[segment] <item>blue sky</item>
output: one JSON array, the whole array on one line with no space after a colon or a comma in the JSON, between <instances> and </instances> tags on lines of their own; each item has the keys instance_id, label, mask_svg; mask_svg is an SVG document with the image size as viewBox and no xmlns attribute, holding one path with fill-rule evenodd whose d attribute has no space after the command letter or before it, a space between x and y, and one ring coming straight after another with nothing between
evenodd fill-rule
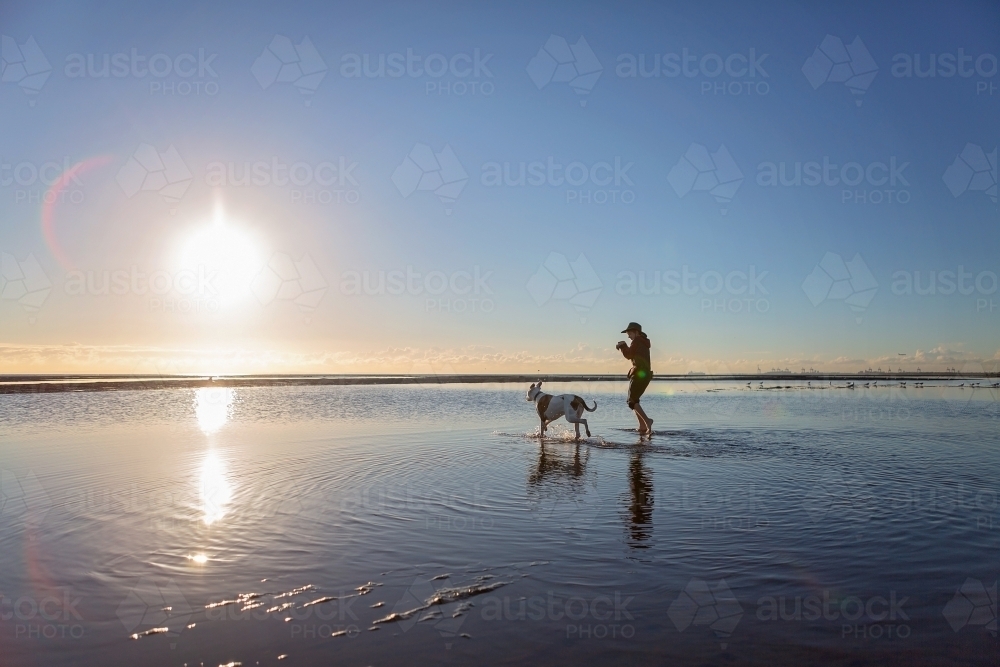
<instances>
[{"instance_id":1,"label":"blue sky","mask_svg":"<svg viewBox=\"0 0 1000 667\"><path fill-rule=\"evenodd\" d=\"M9 268L0 308L0 371L281 372L615 371L623 365L612 348L626 322L640 320L654 341L654 367L667 372L813 367L846 370L904 361L927 368L995 366L998 360L1000 215L983 183L996 182L995 159L979 177L955 162L960 153L973 162L996 150L998 138L1000 10L992 3L771 4L764 10L735 3L504 3L343 3L275 7L242 3L81 6L75 3L6 3L0 11L5 69L0 98L7 130L0 142L0 247L24 274L31 255L50 284L24 282ZM763 186L767 164L825 162L841 167L853 162L872 176L856 185ZM169 275L200 270L212 278L194 292L101 294L102 278L116 271ZM417 185L407 155L441 154L447 145L468 180L446 201ZM698 145L718 156L706 171L741 179L730 201L719 201L681 176ZM685 268L705 285L675 294L628 294L621 272L661 277ZM423 276L418 294L352 294L353 278L408 269ZM853 74L877 73L855 93L813 54L855 44L868 54L844 64ZM150 151L181 160L168 193L128 166ZM851 286L831 288L813 273L828 252L867 267ZM533 163L564 165L540 185L490 185L490 173ZM404 60L410 54L412 76L352 76L351 63ZM126 76L80 76L74 64L92 62L99 73L104 59L126 63ZM319 81L288 71L276 81L283 44L304 70L325 72ZM83 163L58 193L31 174L58 170ZM942 294L940 278L962 266L972 293ZM935 295L901 294L899 271L924 283L935 273ZM934 54L935 77L897 76L900 64L918 57L923 69ZM621 64L641 58L648 72L658 56L661 76L622 76ZM562 48L575 45L563 69L583 76L573 83L553 73ZM689 55L688 75L668 76L669 54ZM834 293L871 292L856 310ZM962 51L969 76L943 76ZM557 286L559 254L578 269ZM267 182L238 185L247 163ZM296 164L299 186L274 184ZM739 289L752 270L764 292ZM454 283L439 294L427 294L441 277ZM571 163L571 176L585 182L571 187L560 180ZM752 54L758 64L751 78L741 66ZM735 287L711 294L717 276ZM31 37L45 60L32 59Z\"/></svg>"}]
</instances>

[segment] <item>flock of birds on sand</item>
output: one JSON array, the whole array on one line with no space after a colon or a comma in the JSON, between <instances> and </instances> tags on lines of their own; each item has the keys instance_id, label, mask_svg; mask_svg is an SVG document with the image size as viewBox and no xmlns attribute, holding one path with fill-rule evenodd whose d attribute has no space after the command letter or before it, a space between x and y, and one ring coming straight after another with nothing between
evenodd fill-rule
<instances>
[{"instance_id":1,"label":"flock of birds on sand","mask_svg":"<svg viewBox=\"0 0 1000 667\"><path fill-rule=\"evenodd\" d=\"M838 388L855 389L856 385L854 381L849 381L843 386L834 386L832 381L829 382L828 387L813 387L811 380L806 383L808 389L821 388ZM956 385L930 385L943 387L960 388L964 389L967 386L973 389L983 388L980 380L975 382L969 382L968 385L964 382ZM881 386L886 387L897 386L901 388L907 388L907 381L898 381L898 384L890 382L883 382ZM877 380L863 383L863 388L878 388L879 384ZM925 388L925 382L921 381L912 382L913 387L918 388ZM995 389L1000 388L1000 382L995 382L986 386L989 388ZM769 389L764 386L763 381L760 381L757 390ZM752 382L747 382L745 387L752 388ZM793 388L791 387L782 387L779 386L770 388Z\"/></svg>"}]
</instances>

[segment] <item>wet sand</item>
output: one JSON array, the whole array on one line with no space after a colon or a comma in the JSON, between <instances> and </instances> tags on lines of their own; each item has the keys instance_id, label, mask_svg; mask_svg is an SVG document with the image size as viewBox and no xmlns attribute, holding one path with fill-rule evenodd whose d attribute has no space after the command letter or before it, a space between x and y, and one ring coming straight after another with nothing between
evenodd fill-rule
<instances>
[{"instance_id":1,"label":"wet sand","mask_svg":"<svg viewBox=\"0 0 1000 667\"><path fill-rule=\"evenodd\" d=\"M996 664L996 640L990 632L1000 525L996 496L1000 451L1000 391L949 378L922 389L879 380L877 390L825 382L752 382L658 382L642 399L658 426L652 437L639 437L620 381L552 384L551 391L582 394L600 405L589 424L594 436L579 439L562 419L540 440L533 406L524 400L527 384L381 384L346 386L287 386L0 395L0 617L0 662L35 667L123 664L172 667L181 665L480 664L488 667L519 664L886 665Z\"/></svg>"},{"instance_id":2,"label":"wet sand","mask_svg":"<svg viewBox=\"0 0 1000 667\"><path fill-rule=\"evenodd\" d=\"M625 374L533 374L456 374L452 375L273 375L251 376L148 376L68 375L0 375L0 394L100 391L182 389L213 387L246 388L251 387L370 385L464 384L552 382L622 382ZM657 374L653 381L666 382L773 382L777 381L818 382L888 382L978 380L989 385L1000 379L1000 373L902 373L853 374L835 373L814 373L808 374L778 373L718 375L685 374L681 375Z\"/></svg>"}]
</instances>

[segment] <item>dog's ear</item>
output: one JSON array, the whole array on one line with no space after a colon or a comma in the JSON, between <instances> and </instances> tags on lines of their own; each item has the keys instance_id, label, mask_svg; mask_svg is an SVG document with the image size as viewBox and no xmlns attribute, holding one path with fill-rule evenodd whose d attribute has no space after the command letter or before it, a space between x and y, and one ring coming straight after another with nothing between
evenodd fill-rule
<instances>
[{"instance_id":1,"label":"dog's ear","mask_svg":"<svg viewBox=\"0 0 1000 667\"><path fill-rule=\"evenodd\" d=\"M535 386L541 387L542 383L542 381L538 381L537 385Z\"/></svg>"}]
</instances>

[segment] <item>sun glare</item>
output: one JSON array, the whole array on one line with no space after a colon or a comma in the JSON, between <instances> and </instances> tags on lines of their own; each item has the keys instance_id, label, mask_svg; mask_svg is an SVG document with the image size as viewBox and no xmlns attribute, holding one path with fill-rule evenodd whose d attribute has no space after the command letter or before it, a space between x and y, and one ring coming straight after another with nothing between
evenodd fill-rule
<instances>
[{"instance_id":1,"label":"sun glare","mask_svg":"<svg viewBox=\"0 0 1000 667\"><path fill-rule=\"evenodd\" d=\"M233 405L234 395L234 389L225 387L204 387L196 389L195 396L195 409L196 419L199 427L205 435L212 435L221 429L229 419Z\"/></svg>"},{"instance_id":2,"label":"sun glare","mask_svg":"<svg viewBox=\"0 0 1000 667\"><path fill-rule=\"evenodd\" d=\"M182 269L196 273L197 289L206 293L196 295L206 300L214 300L223 308L239 305L253 298L251 287L254 278L266 262L264 251L258 239L244 227L225 218L218 209L211 223L194 231L186 240L182 247L180 261Z\"/></svg>"},{"instance_id":3,"label":"sun glare","mask_svg":"<svg viewBox=\"0 0 1000 667\"><path fill-rule=\"evenodd\" d=\"M232 497L232 488L228 478L223 460L213 451L209 451L201 466L199 485L199 494L201 501L203 516L203 522L207 525L211 525L220 520L226 515L227 507Z\"/></svg>"}]
</instances>

